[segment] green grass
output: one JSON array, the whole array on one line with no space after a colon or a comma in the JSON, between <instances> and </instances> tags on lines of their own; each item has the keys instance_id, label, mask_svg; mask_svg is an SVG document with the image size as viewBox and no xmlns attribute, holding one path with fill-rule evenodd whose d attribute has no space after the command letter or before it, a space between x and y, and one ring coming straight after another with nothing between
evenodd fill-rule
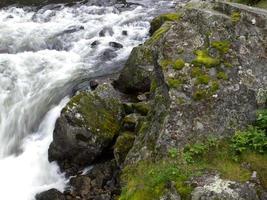
<instances>
[{"instance_id":1,"label":"green grass","mask_svg":"<svg viewBox=\"0 0 267 200\"><path fill-rule=\"evenodd\" d=\"M170 148L166 157L155 162L149 161L140 161L137 164L128 166L124 169L121 177L123 188L119 200L159 200L160 196L164 194L170 182L175 183L176 189L184 200L191 199L190 195L193 189L187 182L190 178L201 175L206 171L214 171L219 172L222 178L243 183L249 180L253 171L257 171L260 180L263 187L267 190L267 145L266 121L261 119L267 117L267 112L264 110L258 112L257 127L251 127L244 131L237 131L233 137L226 139L217 139L213 137L209 137L195 143L189 144L183 149ZM249 168L243 166L243 163L248 163Z\"/></svg>"},{"instance_id":2,"label":"green grass","mask_svg":"<svg viewBox=\"0 0 267 200\"><path fill-rule=\"evenodd\" d=\"M263 8L263 9L267 9L267 1L266 0L262 0L256 4L256 7Z\"/></svg>"}]
</instances>

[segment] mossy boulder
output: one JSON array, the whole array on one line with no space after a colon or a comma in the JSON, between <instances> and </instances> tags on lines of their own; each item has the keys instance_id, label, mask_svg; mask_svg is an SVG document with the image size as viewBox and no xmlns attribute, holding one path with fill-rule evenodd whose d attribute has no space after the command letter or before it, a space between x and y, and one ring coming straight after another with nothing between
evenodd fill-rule
<instances>
[{"instance_id":1,"label":"mossy boulder","mask_svg":"<svg viewBox=\"0 0 267 200\"><path fill-rule=\"evenodd\" d=\"M127 93L134 93L145 92L149 91L150 87L150 79L151 73L153 70L153 64L152 53L151 49L147 46L138 46L140 47L135 47L132 51L126 63L126 64L119 77L115 82L114 80L114 86L121 91Z\"/></svg>"},{"instance_id":2,"label":"mossy boulder","mask_svg":"<svg viewBox=\"0 0 267 200\"><path fill-rule=\"evenodd\" d=\"M147 115L147 113L151 110L151 106L150 102L137 102L139 103L135 103L131 106L133 106L134 110L142 115Z\"/></svg>"},{"instance_id":3,"label":"mossy boulder","mask_svg":"<svg viewBox=\"0 0 267 200\"><path fill-rule=\"evenodd\" d=\"M153 19L150 24L151 26L149 31L150 35L153 35L155 31L156 32L166 21L178 21L180 19L181 15L177 13L166 13L164 14L163 14Z\"/></svg>"},{"instance_id":4,"label":"mossy boulder","mask_svg":"<svg viewBox=\"0 0 267 200\"><path fill-rule=\"evenodd\" d=\"M125 159L134 142L135 138L135 136L133 132L123 132L117 139L115 144L114 147L114 153L115 159L118 165L121 165Z\"/></svg>"},{"instance_id":5,"label":"mossy boulder","mask_svg":"<svg viewBox=\"0 0 267 200\"><path fill-rule=\"evenodd\" d=\"M92 162L102 153L103 149L108 147L119 132L123 115L124 115L123 107L116 92L110 84L103 84L94 91L92 92L82 92L72 98L70 101L62 111L61 115L56 122L55 129L53 135L53 141L49 148L49 161L57 161L62 170L66 170L72 167L77 167L77 168L85 166Z\"/></svg>"}]
</instances>

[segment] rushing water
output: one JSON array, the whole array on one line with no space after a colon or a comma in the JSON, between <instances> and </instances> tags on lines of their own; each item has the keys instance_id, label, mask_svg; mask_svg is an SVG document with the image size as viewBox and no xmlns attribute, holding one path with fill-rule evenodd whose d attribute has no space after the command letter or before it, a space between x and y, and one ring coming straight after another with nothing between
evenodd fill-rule
<instances>
[{"instance_id":1,"label":"rushing water","mask_svg":"<svg viewBox=\"0 0 267 200\"><path fill-rule=\"evenodd\" d=\"M121 5L101 7L85 5L78 5L71 7L66 7L62 5L54 6L48 6L39 10L31 8L20 8L12 7L0 10L0 196L1 200L27 200L34 199L34 195L38 192L52 188L63 190L67 181L59 171L57 165L47 161L47 150L51 141L55 122L61 110L67 102L75 87L84 80L101 75L111 73L120 69L133 47L143 42L147 38L150 18L164 7L171 7L171 2L159 2L155 3L146 1L144 6L136 6L126 9ZM124 46L120 49L115 49L109 46L109 42L119 42ZM103 29L107 30L104 36L100 37L99 32ZM101 42L95 48L90 45L95 41ZM121 33L127 30L127 35Z\"/></svg>"}]
</instances>

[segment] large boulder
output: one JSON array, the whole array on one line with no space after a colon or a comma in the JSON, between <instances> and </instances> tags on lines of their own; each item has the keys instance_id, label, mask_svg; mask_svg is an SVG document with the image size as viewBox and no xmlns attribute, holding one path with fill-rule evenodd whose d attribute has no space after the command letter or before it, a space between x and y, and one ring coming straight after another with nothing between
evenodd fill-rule
<instances>
[{"instance_id":1,"label":"large boulder","mask_svg":"<svg viewBox=\"0 0 267 200\"><path fill-rule=\"evenodd\" d=\"M103 84L97 87L93 92L82 92L72 98L70 101L62 111L61 115L56 122L55 129L53 135L53 141L49 148L49 161L57 161L62 170L73 169L86 166L90 164L100 155L101 155L104 149L109 147L119 132L121 124L121 120L124 114L122 105L121 104L117 93L110 84Z\"/></svg>"},{"instance_id":2,"label":"large boulder","mask_svg":"<svg viewBox=\"0 0 267 200\"><path fill-rule=\"evenodd\" d=\"M256 120L256 109L266 104L267 72L266 68L267 58L266 54L267 44L266 32L267 22L267 11L238 4L223 2L201 2L195 3L191 2L186 6L178 7L178 12L182 16L179 20L166 22L154 33L150 39L133 51L127 63L131 61L131 65L126 65L118 81L123 81L125 76L132 77L131 81L137 77L132 71L139 70L140 66L144 69L150 69L151 63L140 65L140 60L144 60L145 54L139 55L142 49L152 49L157 55L156 64L152 71L144 72L140 79L135 80L135 85L125 84L122 86L132 88L139 83L143 83L144 77L150 80L150 92L153 97L151 110L137 134L133 147L127 155L126 164L134 163L142 159L148 159L153 155L164 156L172 148L182 148L189 143L208 136L223 138L231 136L237 130L241 130ZM132 60L132 56L137 57Z\"/></svg>"}]
</instances>

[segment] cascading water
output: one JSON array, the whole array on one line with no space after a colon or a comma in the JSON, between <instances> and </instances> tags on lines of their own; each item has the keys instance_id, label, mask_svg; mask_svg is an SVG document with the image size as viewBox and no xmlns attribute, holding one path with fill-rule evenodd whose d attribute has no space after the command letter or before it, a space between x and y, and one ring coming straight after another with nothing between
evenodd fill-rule
<instances>
[{"instance_id":1,"label":"cascading water","mask_svg":"<svg viewBox=\"0 0 267 200\"><path fill-rule=\"evenodd\" d=\"M102 6L78 5L71 7L66 7L62 5L50 5L36 11L32 8L21 8L11 7L0 10L0 200L33 200L36 193L52 188L63 190L67 181L59 171L56 163L49 163L47 159L47 150L51 141L55 122L61 110L68 101L67 96L73 92L73 88L84 80L101 75L112 73L120 69L133 47L143 42L147 36L149 27L149 21L159 8L162 12L164 7L169 8L173 3L159 2L155 3L146 1L144 6L135 6L127 9L122 6ZM124 48L117 49L110 46L109 42L119 42ZM94 46L90 45L95 41L99 41L99 45ZM102 37L98 36L101 29L103 33Z\"/></svg>"}]
</instances>

